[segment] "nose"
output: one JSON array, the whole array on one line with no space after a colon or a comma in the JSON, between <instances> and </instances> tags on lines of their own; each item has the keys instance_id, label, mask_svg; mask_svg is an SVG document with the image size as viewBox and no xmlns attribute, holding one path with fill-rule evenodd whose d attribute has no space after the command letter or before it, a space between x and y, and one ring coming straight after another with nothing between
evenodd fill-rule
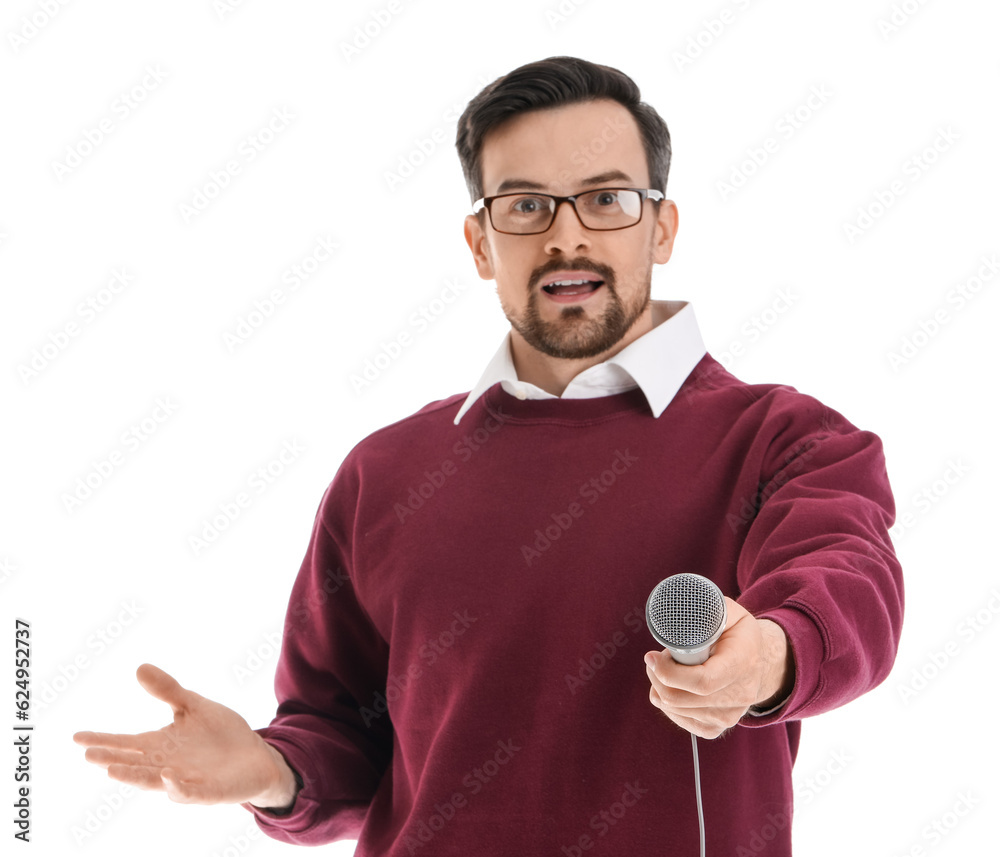
<instances>
[{"instance_id":1,"label":"nose","mask_svg":"<svg viewBox=\"0 0 1000 857\"><path fill-rule=\"evenodd\" d=\"M589 230L583 225L571 201L566 200L557 204L554 220L546 234L546 250L551 253L559 250L568 255L570 251L574 251L580 248L590 246Z\"/></svg>"}]
</instances>

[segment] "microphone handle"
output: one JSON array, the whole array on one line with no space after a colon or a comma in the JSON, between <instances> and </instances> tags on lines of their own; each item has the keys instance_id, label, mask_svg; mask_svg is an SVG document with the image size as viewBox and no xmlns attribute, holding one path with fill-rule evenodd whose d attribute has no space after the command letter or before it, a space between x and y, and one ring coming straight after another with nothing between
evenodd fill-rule
<instances>
[{"instance_id":1,"label":"microphone handle","mask_svg":"<svg viewBox=\"0 0 1000 857\"><path fill-rule=\"evenodd\" d=\"M668 646L666 647L670 652L672 659L679 663L687 665L699 665L708 661L711 645L696 649L679 649Z\"/></svg>"}]
</instances>

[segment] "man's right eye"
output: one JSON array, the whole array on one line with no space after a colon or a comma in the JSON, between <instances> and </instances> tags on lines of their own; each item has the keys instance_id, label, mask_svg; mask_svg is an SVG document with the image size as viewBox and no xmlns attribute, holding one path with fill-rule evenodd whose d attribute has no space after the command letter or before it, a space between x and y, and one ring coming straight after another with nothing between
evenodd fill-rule
<instances>
[{"instance_id":1,"label":"man's right eye","mask_svg":"<svg viewBox=\"0 0 1000 857\"><path fill-rule=\"evenodd\" d=\"M520 213L530 214L535 213L542 208L545 207L543 202L540 199L531 197L523 197L516 200L511 208Z\"/></svg>"}]
</instances>

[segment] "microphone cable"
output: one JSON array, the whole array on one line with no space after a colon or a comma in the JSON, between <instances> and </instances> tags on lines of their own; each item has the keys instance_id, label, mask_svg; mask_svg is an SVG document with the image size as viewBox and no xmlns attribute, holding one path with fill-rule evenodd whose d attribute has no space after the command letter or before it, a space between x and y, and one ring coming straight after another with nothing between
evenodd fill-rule
<instances>
[{"instance_id":1,"label":"microphone cable","mask_svg":"<svg viewBox=\"0 0 1000 857\"><path fill-rule=\"evenodd\" d=\"M693 755L694 773L700 840L700 857L705 857L705 827L700 779L698 749L697 742L697 736L692 732L691 734Z\"/></svg>"}]
</instances>

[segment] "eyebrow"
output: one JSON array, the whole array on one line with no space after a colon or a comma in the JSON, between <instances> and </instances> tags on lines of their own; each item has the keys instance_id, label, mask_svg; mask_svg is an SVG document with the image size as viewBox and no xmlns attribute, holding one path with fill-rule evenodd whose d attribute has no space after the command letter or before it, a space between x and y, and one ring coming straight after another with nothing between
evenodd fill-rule
<instances>
[{"instance_id":1,"label":"eyebrow","mask_svg":"<svg viewBox=\"0 0 1000 857\"><path fill-rule=\"evenodd\" d=\"M521 189L544 191L548 185L521 178L507 178L499 185L494 195L500 195L510 190ZM614 169L581 180L580 184L587 186L601 185L611 181L622 181L630 184L634 181L624 172Z\"/></svg>"}]
</instances>

